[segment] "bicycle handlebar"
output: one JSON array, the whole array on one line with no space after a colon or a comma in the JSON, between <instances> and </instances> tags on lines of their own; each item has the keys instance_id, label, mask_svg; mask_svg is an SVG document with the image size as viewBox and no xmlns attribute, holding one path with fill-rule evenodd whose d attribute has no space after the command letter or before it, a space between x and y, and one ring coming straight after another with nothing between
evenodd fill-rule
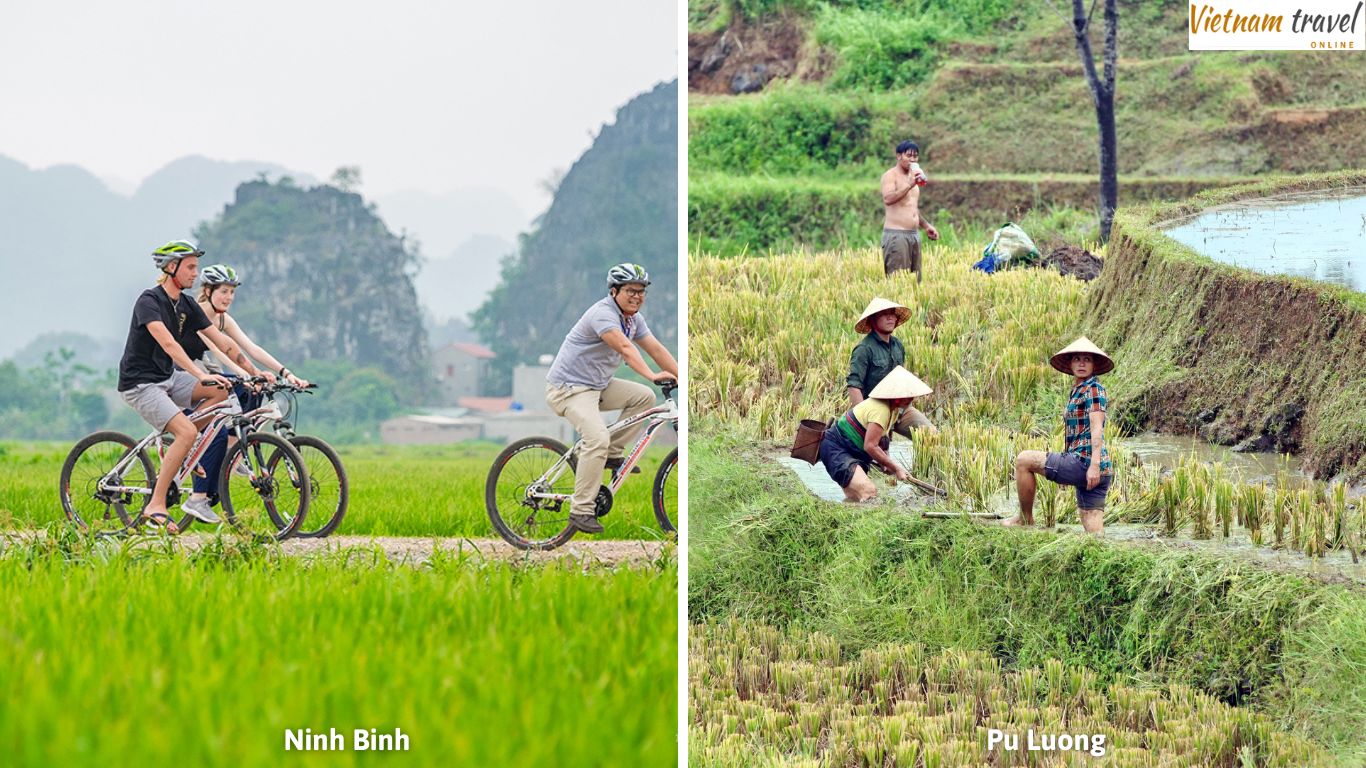
<instances>
[{"instance_id":1,"label":"bicycle handlebar","mask_svg":"<svg viewBox=\"0 0 1366 768\"><path fill-rule=\"evenodd\" d=\"M668 379L658 380L654 382L655 386L659 387L666 398L670 398L672 394L678 387L678 380L670 378Z\"/></svg>"}]
</instances>

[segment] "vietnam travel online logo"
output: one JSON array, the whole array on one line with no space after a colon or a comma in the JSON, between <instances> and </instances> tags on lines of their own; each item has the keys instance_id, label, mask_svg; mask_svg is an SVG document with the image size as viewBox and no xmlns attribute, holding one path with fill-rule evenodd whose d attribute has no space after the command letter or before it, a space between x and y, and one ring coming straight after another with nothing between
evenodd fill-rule
<instances>
[{"instance_id":1,"label":"vietnam travel online logo","mask_svg":"<svg viewBox=\"0 0 1366 768\"><path fill-rule=\"evenodd\" d=\"M1213 0L1209 2L1191 2L1189 6L1189 50L1302 50L1360 52L1366 49L1366 0L1294 0L1287 2L1272 0Z\"/></svg>"}]
</instances>

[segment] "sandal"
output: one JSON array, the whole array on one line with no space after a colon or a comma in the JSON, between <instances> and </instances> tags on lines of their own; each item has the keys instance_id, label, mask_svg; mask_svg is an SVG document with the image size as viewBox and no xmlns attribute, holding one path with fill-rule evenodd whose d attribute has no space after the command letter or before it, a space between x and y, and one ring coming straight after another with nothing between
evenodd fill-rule
<instances>
[{"instance_id":1,"label":"sandal","mask_svg":"<svg viewBox=\"0 0 1366 768\"><path fill-rule=\"evenodd\" d=\"M180 532L177 524L166 512L159 512L155 513L142 515L142 519L165 528L168 533L172 535L178 535Z\"/></svg>"}]
</instances>

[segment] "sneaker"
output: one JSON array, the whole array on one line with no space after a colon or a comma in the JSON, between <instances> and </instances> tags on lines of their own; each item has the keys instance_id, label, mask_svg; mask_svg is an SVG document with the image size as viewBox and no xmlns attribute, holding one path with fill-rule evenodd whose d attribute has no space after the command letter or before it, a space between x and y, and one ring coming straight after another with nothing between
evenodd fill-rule
<instances>
[{"instance_id":1,"label":"sneaker","mask_svg":"<svg viewBox=\"0 0 1366 768\"><path fill-rule=\"evenodd\" d=\"M615 475L625 462L624 457L614 457L606 460L605 469L610 470ZM632 467L631 474L641 474L641 468L637 465Z\"/></svg>"},{"instance_id":2,"label":"sneaker","mask_svg":"<svg viewBox=\"0 0 1366 768\"><path fill-rule=\"evenodd\" d=\"M251 478L251 473L247 466L245 461L239 461L233 466L232 473L236 476L249 479Z\"/></svg>"},{"instance_id":3,"label":"sneaker","mask_svg":"<svg viewBox=\"0 0 1366 768\"><path fill-rule=\"evenodd\" d=\"M192 498L187 500L180 505L182 510L199 521L211 524L217 524L221 522L209 505L207 498L200 499Z\"/></svg>"},{"instance_id":4,"label":"sneaker","mask_svg":"<svg viewBox=\"0 0 1366 768\"><path fill-rule=\"evenodd\" d=\"M569 517L569 524L578 531L590 534L602 533L605 529L594 515L572 514Z\"/></svg>"}]
</instances>

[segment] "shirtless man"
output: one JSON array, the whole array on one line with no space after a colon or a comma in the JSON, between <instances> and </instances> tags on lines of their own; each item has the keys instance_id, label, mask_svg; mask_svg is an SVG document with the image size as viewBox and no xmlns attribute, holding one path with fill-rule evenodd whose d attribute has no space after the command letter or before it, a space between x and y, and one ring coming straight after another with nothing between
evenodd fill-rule
<instances>
[{"instance_id":1,"label":"shirtless man","mask_svg":"<svg viewBox=\"0 0 1366 768\"><path fill-rule=\"evenodd\" d=\"M885 273L889 275L898 270L909 269L915 271L918 281L922 279L921 254L918 230L924 229L930 240L937 240L939 235L936 228L921 217L918 209L920 189L911 165L918 162L918 145L910 141L902 141L896 148L896 164L882 175L881 190L885 211L882 245Z\"/></svg>"}]
</instances>

